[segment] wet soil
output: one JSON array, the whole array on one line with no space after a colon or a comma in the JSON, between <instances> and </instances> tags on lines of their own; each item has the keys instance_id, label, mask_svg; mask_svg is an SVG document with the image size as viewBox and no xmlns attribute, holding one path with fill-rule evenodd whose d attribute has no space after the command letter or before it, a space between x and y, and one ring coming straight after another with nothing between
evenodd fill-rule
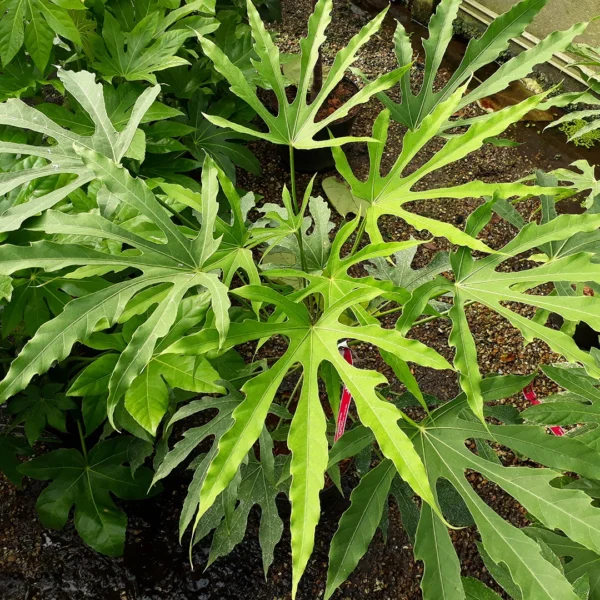
<instances>
[{"instance_id":1,"label":"wet soil","mask_svg":"<svg viewBox=\"0 0 600 600\"><path fill-rule=\"evenodd\" d=\"M211 537L194 547L194 570L190 569L186 538L181 546L177 538L177 524L188 481L185 472L166 479L165 492L147 501L122 503L129 517L125 556L118 559L103 557L84 545L70 523L60 532L45 530L36 518L34 504L44 484L28 481L20 491L0 477L0 599L11 600L289 600L291 585L291 560L288 527L276 550L274 563L265 581L257 535L258 511L252 511L247 536L229 555L204 571ZM476 178L492 182L514 181L539 169L552 170L583 158L599 165L598 153L565 144L565 136L553 129L542 133L542 124L522 122L512 126L504 136L524 144L516 148L485 146L480 151L432 176L423 186L456 185ZM335 594L333 599L418 600L422 565L413 560L411 543L402 528L398 512L392 503L387 541L379 531L356 570ZM483 373L533 373L538 365L558 359L541 341L524 346L522 336L494 313L473 304L466 313L475 337ZM334 494L323 507L314 552L300 586L298 600L314 600L323 596L326 578L328 545L348 500ZM239 172L238 186L264 196L264 202L278 202L288 176L277 149L258 141L250 145L264 167L261 178ZM326 63L370 17L369 12L342 0L336 2L324 56ZM357 66L370 78L396 66L393 50L393 19L388 18L381 32L363 50ZM283 52L298 51L297 38L304 33L309 3L283 0L283 25L278 25L277 42ZM496 589L476 551L477 534L471 527L451 532L453 542L460 556L463 575L475 576ZM477 492L502 516L519 527L527 523L522 508L493 484L474 473L468 475ZM460 226L481 200L420 202L413 210ZM415 374L424 392L447 400L459 391L454 373L415 368ZM450 327L447 321L439 320L416 327L412 335L452 359L452 351L447 344ZM417 90L425 61L419 41L424 29L410 22L402 8L394 7L391 12L412 32L415 49L413 76ZM392 373L366 344L354 349L357 367L379 369L389 378L393 389L402 390ZM482 240L498 249L516 233L505 221L495 220L482 232ZM387 218L380 222L386 240L401 240L425 237L397 219ZM354 135L369 135L373 120L382 107L376 99L359 109ZM455 39L435 85L444 84L464 53L466 43ZM369 163L365 145L357 144L347 148L349 159L359 176L366 175ZM392 123L383 169L389 168L401 147L403 128ZM438 250L449 249L444 239L421 245L413 266L426 264ZM410 169L419 168L444 142L435 140L414 161ZM533 385L540 398L556 390L546 378L538 377ZM528 218L538 205L534 199L520 204L519 209ZM498 449L505 465L517 461L511 453ZM320 183L330 172L317 176L314 194L322 194ZM503 401L522 408L524 401L518 396ZM478 115L479 107L467 107L464 116ZM311 176L300 175L300 192ZM513 307L531 317L528 307ZM509 268L524 268L516 262Z\"/></svg>"}]
</instances>

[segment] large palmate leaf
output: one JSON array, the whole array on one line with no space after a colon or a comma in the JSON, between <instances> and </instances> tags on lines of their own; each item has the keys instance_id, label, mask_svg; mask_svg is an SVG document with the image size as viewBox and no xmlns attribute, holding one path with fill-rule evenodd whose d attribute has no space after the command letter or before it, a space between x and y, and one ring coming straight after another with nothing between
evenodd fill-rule
<instances>
[{"instance_id":1,"label":"large palmate leaf","mask_svg":"<svg viewBox=\"0 0 600 600\"><path fill-rule=\"evenodd\" d=\"M379 524L389 496L396 498L402 518L402 523L413 543L420 514L411 498L412 494L405 484L396 476L396 472L389 460L384 460L371 471L364 475L350 497L351 505L341 518L338 529L332 540L330 552L327 586L325 597L329 598L354 569L367 550ZM482 394L487 402L497 400L519 392L533 377L511 376L484 379ZM373 442L373 436L362 426L348 432L336 443L330 454L330 463L356 454L363 448ZM441 508L448 517L461 500L455 497L445 503L438 484L438 494ZM421 554L427 553L429 544L415 547L415 558L421 558ZM450 545L448 559L453 566L459 565L457 557L452 557L453 550ZM447 583L461 589L456 575L452 575ZM430 598L445 598L444 594L434 591ZM441 552L449 549L441 547L436 551ZM457 518L451 518L453 524L464 524L455 522ZM444 532L446 528L439 522Z\"/></svg>"},{"instance_id":2,"label":"large palmate leaf","mask_svg":"<svg viewBox=\"0 0 600 600\"><path fill-rule=\"evenodd\" d=\"M157 344L177 326L178 307L188 292L200 287L209 291L214 326L223 345L229 324L227 288L214 271L215 254L221 239L212 237L218 208L217 198L218 190L217 169L209 157L205 160L202 176L202 193L198 207L202 220L202 228L188 237L172 222L169 214L142 180L132 178L125 169L92 150L76 147L76 151L82 162L104 186L100 192L133 210L154 225L163 240L151 241L95 213L69 214L48 210L42 217L30 222L29 228L53 235L80 235L125 244L132 249L110 254L82 245L55 242L44 240L24 246L3 245L0 249L0 271L6 275L34 266L49 271L82 266L69 276L78 279L129 267L141 273L69 302L61 314L44 324L22 350L0 386L3 400L24 388L34 375L45 372L54 362L64 360L76 342L86 340L93 332L113 326L125 311L130 316L143 313L156 304L150 315L139 324L117 361L108 383L108 415L113 425L115 409L126 392L132 393L131 386L151 361ZM154 432L155 420L138 418L144 427ZM204 304L207 297L199 295L198 302Z\"/></svg>"},{"instance_id":3,"label":"large palmate leaf","mask_svg":"<svg viewBox=\"0 0 600 600\"><path fill-rule=\"evenodd\" d=\"M195 35L193 29L186 27L165 29L177 21L176 16L178 11L172 11L167 18L161 18L161 12L153 11L142 19L129 32L123 32L121 23L108 12L105 13L102 36L95 36L91 39L95 61L92 66L109 82L115 77L121 77L129 81L143 80L156 84L155 72L171 68L189 64L187 60L176 55L186 39ZM201 3L195 2L181 8L179 16L183 17ZM218 25L210 18L212 26L202 29L207 33L214 30Z\"/></svg>"},{"instance_id":4,"label":"large palmate leaf","mask_svg":"<svg viewBox=\"0 0 600 600\"><path fill-rule=\"evenodd\" d=\"M403 415L396 407L378 397L376 387L385 382L385 378L375 372L357 369L342 359L337 343L344 338L370 342L404 360L439 369L449 368L448 363L437 353L418 342L406 339L396 331L386 330L377 325L346 326L340 322L340 316L348 308L371 299L381 293L377 288L357 288L348 281L348 287L356 288L327 306L318 320L313 323L304 304L282 296L266 287L248 286L234 290L236 295L251 301L273 304L282 317L270 322L245 321L241 323L232 323L223 349L251 340L266 339L274 335L284 335L290 342L283 355L269 370L246 382L242 388L246 398L232 414L234 423L220 439L217 453L210 466L200 492L200 504L196 519L196 526L235 476L242 461L259 436L269 408L284 377L295 364L301 364L303 375L299 402L291 424L287 443L292 453L290 498L292 506L291 527L294 574L293 579L294 594L313 547L315 528L319 518L319 493L324 484L324 474L327 467L328 442L325 434L326 422L318 392L318 375L321 364L329 363L352 393L361 421L373 431L384 455L388 457L417 494L438 509L428 486L422 487L424 468L397 422ZM215 330L206 329L173 344L165 353L201 355L218 347L218 337Z\"/></svg>"},{"instance_id":5,"label":"large palmate leaf","mask_svg":"<svg viewBox=\"0 0 600 600\"><path fill-rule=\"evenodd\" d=\"M429 24L429 38L423 42L425 53L423 82L416 96L411 89L411 73L406 71L400 82L401 102L395 103L382 93L377 96L390 111L392 118L413 130L418 128L425 118L469 80L477 70L493 62L508 48L511 39L520 36L546 4L547 0L523 0L515 4L510 10L496 18L480 37L471 39L461 62L442 89L434 91L434 82L453 34L453 22L457 16L461 0L441 0ZM456 105L455 111L482 98L502 91L512 82L528 75L535 66L550 59L554 53L566 50L574 38L585 31L587 23L577 23L567 30L554 32L534 47L519 54L503 64L491 76L464 95ZM412 48L409 36L403 26L398 22L395 37L395 49L399 64L403 66L412 62Z\"/></svg>"},{"instance_id":6,"label":"large palmate leaf","mask_svg":"<svg viewBox=\"0 0 600 600\"><path fill-rule=\"evenodd\" d=\"M404 67L384 75L361 90L325 119L315 122L318 111L343 77L346 70L354 62L357 53L378 30L385 15L384 11L364 27L335 58L333 65L315 100L308 105L309 80L318 58L319 50L325 39L325 30L329 23L332 6L332 0L319 0L309 21L307 37L300 41L301 63L300 78L295 99L291 103L287 96L279 55L279 51L261 20L259 14L251 0L247 0L248 13L254 41L253 49L258 58L253 64L259 74L273 92L277 100L277 115L259 100L253 81L248 81L244 73L215 43L201 36L200 40L205 53L210 58L218 72L230 83L232 92L250 105L268 127L268 133L257 131L215 115L205 115L215 125L295 148L328 147L362 139L349 137L315 140L315 135L326 130L329 125L347 115L352 108L365 102L373 95L392 86L409 67Z\"/></svg>"},{"instance_id":7,"label":"large palmate leaf","mask_svg":"<svg viewBox=\"0 0 600 600\"><path fill-rule=\"evenodd\" d=\"M81 11L86 9L84 4L75 0L9 0L2 4L2 12L0 16L0 56L5 67L11 62L23 45L40 71L44 70L48 63L52 51L54 36L60 36L77 44L81 44L81 38L70 11Z\"/></svg>"},{"instance_id":8,"label":"large palmate leaf","mask_svg":"<svg viewBox=\"0 0 600 600\"><path fill-rule=\"evenodd\" d=\"M542 96L534 96L519 104L486 116L468 128L463 134L455 136L445 143L443 148L417 170L404 174L411 161L437 133L441 124L453 114L459 102L464 88L460 88L424 119L418 129L408 132L404 137L402 151L385 177L381 175L381 164L388 133L390 111L382 111L373 125L373 138L377 141L369 142L370 172L366 181L360 181L354 174L343 151L339 148L332 148L337 169L350 186L352 195L367 204L366 215L366 229L372 241L377 242L383 239L376 223L381 215L394 215L400 217L419 230L426 229L436 236L447 238L450 242L477 250L491 251L485 244L452 225L423 216L403 208L406 203L420 200L441 198L456 199L486 196L500 198L525 197L542 193L542 186L531 186L521 183L486 183L476 180L462 185L413 191L416 184L429 174L438 171L451 163L462 159L481 147L486 139L499 134L533 108L542 100ZM559 198L574 193L573 187L551 188L544 191Z\"/></svg>"},{"instance_id":9,"label":"large palmate leaf","mask_svg":"<svg viewBox=\"0 0 600 600\"><path fill-rule=\"evenodd\" d=\"M571 337L565 333L546 327L536 319L528 319L511 308L505 303L520 303L559 314L566 320L587 322L594 329L600 329L600 298L585 296L545 296L525 293L541 284L551 282L568 284L600 280L600 265L592 260L593 256L583 251L556 257L537 267L519 272L499 272L499 268L505 260L537 247L557 241L567 241L575 234L594 232L600 225L600 215L596 214L563 215L542 224L531 223L522 228L518 235L496 254L477 260L472 257L470 248L461 248L450 256L455 278L454 282L439 278L414 290L411 300L405 305L397 326L401 332L406 332L421 313L428 299L442 293L451 293L455 299L449 315L453 325L449 343L456 348L454 364L460 375L461 385L467 393L469 404L475 413L483 419L483 403L480 392L481 376L478 365L476 345L469 328L464 309L467 303L477 302L500 314L513 326L520 330L526 340L541 339L554 351L571 361L583 364L588 372L596 376L600 375L600 367L591 355L579 349ZM489 220L493 202L488 202L475 211L467 222L466 233L476 236Z\"/></svg>"},{"instance_id":10,"label":"large palmate leaf","mask_svg":"<svg viewBox=\"0 0 600 600\"><path fill-rule=\"evenodd\" d=\"M75 506L74 523L79 534L86 543L96 550L110 556L119 556L123 552L127 522L126 514L115 505L111 495L126 500L145 499L153 472L144 467L138 468L134 477L129 467L122 464L128 461L128 450L133 438L126 436L121 436L101 442L86 455L74 449L59 449L25 463L19 468L20 472L34 479L53 482L40 494L36 505L42 524L46 527L61 529L67 522L71 509Z\"/></svg>"},{"instance_id":11,"label":"large palmate leaf","mask_svg":"<svg viewBox=\"0 0 600 600\"><path fill-rule=\"evenodd\" d=\"M574 600L578 597L560 569L547 561L542 549L529 537L495 513L479 496L466 477L466 470L477 472L512 496L532 515L549 528L562 530L569 539L597 553L598 544L596 529L600 526L600 510L592 505L590 497L580 490L553 487L552 482L565 470L593 478L597 477L599 461L596 448L577 437L547 435L544 428L527 425L485 425L460 417L466 406L465 393L431 413L412 437L426 467L431 487L435 490L437 481L444 478L454 487L472 515L481 537L483 548L492 561L506 569L523 598L554 600L561 598ZM460 577L460 567L446 529L429 507L424 505L417 532L415 551L425 566L422 587L424 598L465 599L465 594ZM492 440L550 468L506 467L471 452L465 445L465 440L472 439ZM485 379L486 385L504 384L503 378Z\"/></svg>"},{"instance_id":12,"label":"large palmate leaf","mask_svg":"<svg viewBox=\"0 0 600 600\"><path fill-rule=\"evenodd\" d=\"M148 88L136 100L127 125L118 133L107 115L101 84L95 82L94 74L83 71L78 73L59 69L59 77L67 90L94 122L93 135L80 135L62 127L39 111L17 99L12 99L0 105L0 124L42 134L46 140L53 140L53 144L38 145L5 141L0 142L0 154L19 155L34 159L33 165L0 174L0 195L4 197L0 204L0 231L12 231L18 229L24 220L54 206L83 185L95 179L94 171L86 166L74 146L96 152L116 162L120 162L131 146L139 123L158 95L159 87ZM18 204L10 193L19 187L40 179L51 179L57 175L66 178L58 187L42 188L30 198L19 199Z\"/></svg>"}]
</instances>

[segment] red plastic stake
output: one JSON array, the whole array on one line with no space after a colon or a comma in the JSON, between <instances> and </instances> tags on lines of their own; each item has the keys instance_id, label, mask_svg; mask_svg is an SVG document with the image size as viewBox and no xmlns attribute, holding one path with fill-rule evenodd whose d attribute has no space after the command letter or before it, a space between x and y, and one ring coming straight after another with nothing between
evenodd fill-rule
<instances>
[{"instance_id":1,"label":"red plastic stake","mask_svg":"<svg viewBox=\"0 0 600 600\"><path fill-rule=\"evenodd\" d=\"M538 405L540 403L534 390L532 384L529 384L523 391L524 398L534 405ZM550 429L556 436L562 436L566 433L563 428L559 426L551 426Z\"/></svg>"},{"instance_id":2,"label":"red plastic stake","mask_svg":"<svg viewBox=\"0 0 600 600\"><path fill-rule=\"evenodd\" d=\"M352 398L351 393L344 384L342 392L338 414L336 430L334 438L334 442L338 441L344 433L346 425L349 409ZM340 353L345 360L351 365L353 364L353 360L352 353L346 342L341 342L338 346Z\"/></svg>"}]
</instances>

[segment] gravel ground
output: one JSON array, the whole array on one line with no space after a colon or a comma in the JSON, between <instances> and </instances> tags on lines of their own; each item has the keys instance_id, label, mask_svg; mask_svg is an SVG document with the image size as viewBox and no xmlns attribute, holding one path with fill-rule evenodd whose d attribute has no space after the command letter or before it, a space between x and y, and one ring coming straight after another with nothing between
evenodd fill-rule
<instances>
[{"instance_id":1,"label":"gravel ground","mask_svg":"<svg viewBox=\"0 0 600 600\"><path fill-rule=\"evenodd\" d=\"M60 533L43 529L36 518L34 504L42 486L39 482L27 482L21 491L0 477L0 595L3 600L237 600L288 600L291 586L291 569L287 528L266 582L262 574L260 550L257 542L258 513L252 512L247 538L230 554L203 572L209 546L199 545L194 554L195 571L189 569L186 540L181 547L177 540L177 521L187 482L183 475L168 480L166 492L148 501L126 503L129 525L125 556L119 560L102 557L83 545L70 524ZM564 144L564 138L555 131L540 137L538 126L520 123L510 128L506 137L526 144L516 148L486 147L461 162L449 166L420 184L427 187L458 184L477 178L486 181L513 181L538 169L550 170L592 155ZM368 553L348 580L335 595L334 599L418 600L422 566L412 559L412 546L401 526L397 509L390 505L390 523L387 541L378 531ZM466 312L476 340L483 373L533 373L538 365L558 359L543 343L537 341L524 347L521 335L499 316L475 304ZM324 505L314 553L300 587L299 600L322 598L326 578L328 546L347 501L341 497L330 494ZM259 141L251 145L264 168L262 178L240 172L238 185L264 196L264 202L278 202L287 176L276 149ZM366 11L347 2L337 0L324 56L327 62L370 17ZM385 72L396 66L392 42L393 20L387 19L381 32L366 46L357 65L370 77ZM309 3L283 0L283 25L278 25L277 41L283 52L296 52L298 37L304 33ZM521 507L494 485L473 472L468 476L477 491L499 514L519 526L527 524ZM461 559L463 574L477 577L494 586L476 550L477 533L470 527L452 532L452 539ZM480 201L479 200L421 202L411 210L460 226ZM423 391L447 400L458 392L455 374L418 368L414 370ZM440 319L417 327L411 334L451 359L453 351L448 348L449 322ZM386 240L397 240L425 237L398 219L384 218L379 222ZM504 221L493 220L481 236L492 248L502 247L515 233ZM382 370L397 390L401 389L390 371L365 344L356 346L357 366ZM354 133L369 136L371 124L382 106L374 99L359 112ZM383 165L388 169L399 150L404 129L393 123ZM356 172L365 176L369 164L365 146L357 144L347 150ZM420 247L413 266L426 264L437 251L449 248L443 239ZM441 85L449 76L465 44L456 41L435 85ZM536 392L542 397L556 391L550 381L540 376L535 381ZM442 143L435 140L414 161L410 169L417 169ZM416 53L413 73L418 86L424 58L421 51ZM536 207L536 201L527 201L519 207L527 218ZM333 173L322 173L316 179L315 194L322 193L320 181ZM501 450L504 464L515 463L515 456ZM516 397L506 400L521 409L523 400ZM300 175L300 190L308 183L309 175ZM417 44L421 30L411 25ZM528 307L517 307L524 315L532 315ZM475 114L479 108L469 108L467 114ZM513 263L509 268L522 268L523 264ZM407 20L400 11L394 16Z\"/></svg>"}]
</instances>

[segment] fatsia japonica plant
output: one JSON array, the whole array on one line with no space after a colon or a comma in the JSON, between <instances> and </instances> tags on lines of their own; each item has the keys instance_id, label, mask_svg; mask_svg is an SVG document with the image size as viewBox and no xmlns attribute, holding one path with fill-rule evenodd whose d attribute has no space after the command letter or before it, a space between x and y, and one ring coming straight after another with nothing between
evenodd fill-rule
<instances>
[{"instance_id":1,"label":"fatsia japonica plant","mask_svg":"<svg viewBox=\"0 0 600 600\"><path fill-rule=\"evenodd\" d=\"M259 537L267 573L284 528L280 503L291 505L292 594L295 598L314 546L323 488L338 485L354 459L357 482L332 542L325 597L330 598L358 564L395 498L417 559L425 563L421 587L425 600L493 597L494 592L475 579L463 578L448 529L475 524L481 538L480 551L493 576L512 596L535 600L574 600L588 592L581 561L600 552L600 510L592 502L600 476L596 428L600 359L575 344L571 334L579 322L600 331L600 300L591 293L600 285L598 189L590 166L578 165L585 175L567 170L510 183L471 182L444 188L427 188L426 176L468 156L546 100L545 93L462 126L419 169L409 168L418 153L446 128L452 114L475 99L466 91L470 72L496 55L544 3L523 1L470 46L463 66L441 97L431 95L431 84L448 40L455 2L442 2L431 28L425 94L403 98L396 114L420 113L403 137L402 150L386 174L382 170L391 110L379 114L370 137L314 139L353 108L410 76L410 59L400 30L401 67L367 85L330 116L318 121L317 112L383 20L383 13L365 26L337 55L317 97L309 103L310 79L330 20L332 0L318 0L300 48L300 75L294 99L290 99L276 47L251 1L247 1L256 79L210 39L199 36L204 52L235 94L252 108L269 129L252 128L211 112L202 116L212 126L289 147L291 182L283 188L281 202L257 206L254 194L237 189L222 167L209 156L203 158L199 184L127 168L126 155L140 156L147 136L138 125L171 117L168 108L156 102L160 87L148 87L126 111L111 111L113 94L104 92L91 73L59 72L62 82L87 116L70 130L63 111L42 112L14 99L0 106L0 122L13 137L0 143L3 167L0 260L3 336L16 339L6 353L10 364L0 385L0 400L7 401L13 429L0 435L0 465L17 484L21 474L51 482L36 505L45 526L62 528L75 505L75 526L87 544L108 555L119 555L125 543L126 517L112 498L133 499L159 491L159 483L184 466L193 472L180 518L179 536L190 535L190 549L213 531L209 563L228 553L244 536L251 509L260 507ZM500 376L483 372L465 310L470 304L492 310L521 332L525 341L541 340L566 362L543 372L570 391L524 413L496 403L520 392L537 374ZM295 178L295 151L330 147L357 215L335 227L326 200L313 196L314 180L301 193ZM465 474L474 472L495 483L524 507L537 527L521 530L497 514L479 495ZM425 239L385 242L378 220L387 214L452 245L418 270L411 261ZM82 449L59 448L16 467L16 456L32 452L13 434L22 424L32 443L46 431L58 436L75 423ZM482 199L462 228L419 214L419 200ZM448 403L421 392L414 368L454 371L463 391ZM443 317L452 322L447 356L418 340L418 324ZM496 212L519 230L512 240L494 249L478 237ZM518 76L583 30L577 25L538 51L511 59ZM341 144L366 140L371 164L366 180L358 179ZM351 362L340 351L359 345L382 360L395 380ZM555 202L591 189L588 210L582 215L556 215ZM494 450L500 446L541 466L503 466ZM523 218L518 201L540 197L541 217ZM279 105L276 111L262 103L256 80L267 82ZM547 435L546 424L585 425L561 437ZM44 308L34 325L24 322L36 304ZM564 567L553 553L575 558L577 568ZM564 320L560 331L550 326L553 313ZM405 386L405 394L391 393L393 383Z\"/></svg>"}]
</instances>

